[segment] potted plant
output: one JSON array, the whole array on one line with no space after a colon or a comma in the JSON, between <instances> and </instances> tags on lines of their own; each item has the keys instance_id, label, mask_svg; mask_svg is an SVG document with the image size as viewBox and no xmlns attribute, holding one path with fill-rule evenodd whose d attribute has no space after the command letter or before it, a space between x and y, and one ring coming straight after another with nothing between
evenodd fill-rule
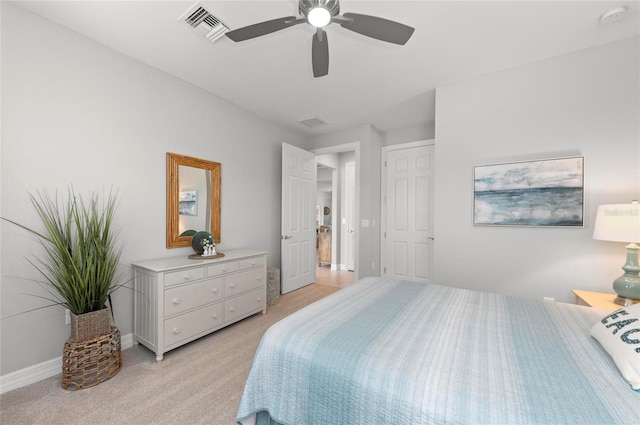
<instances>
[{"instance_id":1,"label":"potted plant","mask_svg":"<svg viewBox=\"0 0 640 425\"><path fill-rule=\"evenodd\" d=\"M43 230L36 230L8 219L4 219L35 235L44 250L44 254L28 260L40 274L40 281L52 296L44 298L71 311L71 339L78 341L86 340L109 332L111 325L110 295L123 284L118 283L118 269L121 252L121 248L112 229L113 218L116 206L117 194L112 191L102 201L97 193L93 193L88 200L77 194L70 188L66 199L61 200L57 193L52 197L46 192L37 191L35 195L29 193L29 197L43 225Z\"/></svg>"}]
</instances>

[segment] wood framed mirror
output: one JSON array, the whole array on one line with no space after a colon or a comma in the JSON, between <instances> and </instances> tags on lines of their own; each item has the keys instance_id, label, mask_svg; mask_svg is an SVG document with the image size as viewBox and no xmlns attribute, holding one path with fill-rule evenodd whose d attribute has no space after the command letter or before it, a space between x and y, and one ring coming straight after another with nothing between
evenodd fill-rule
<instances>
[{"instance_id":1,"label":"wood framed mirror","mask_svg":"<svg viewBox=\"0 0 640 425\"><path fill-rule=\"evenodd\" d=\"M166 157L167 161L167 198L166 247L171 248L191 246L192 234L198 231L207 231L214 236L217 245L220 241L220 203L221 167L220 163L173 153L167 153Z\"/></svg>"}]
</instances>

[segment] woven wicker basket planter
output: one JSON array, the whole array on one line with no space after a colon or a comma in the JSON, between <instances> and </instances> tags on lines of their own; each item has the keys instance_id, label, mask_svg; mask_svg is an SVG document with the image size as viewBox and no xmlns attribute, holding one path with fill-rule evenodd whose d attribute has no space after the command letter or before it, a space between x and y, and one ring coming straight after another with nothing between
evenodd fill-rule
<instances>
[{"instance_id":1,"label":"woven wicker basket planter","mask_svg":"<svg viewBox=\"0 0 640 425\"><path fill-rule=\"evenodd\" d=\"M62 380L61 385L63 389L76 390L87 388L98 384L116 375L120 370L122 365L121 348L121 338L120 331L115 327L111 327L109 331L105 334L89 340L77 341L70 338L65 343L62 361Z\"/></svg>"},{"instance_id":2,"label":"woven wicker basket planter","mask_svg":"<svg viewBox=\"0 0 640 425\"><path fill-rule=\"evenodd\" d=\"M105 309L79 315L70 314L71 320L71 332L70 339L77 341L86 341L109 333L111 329L111 312L110 308L103 308Z\"/></svg>"}]
</instances>

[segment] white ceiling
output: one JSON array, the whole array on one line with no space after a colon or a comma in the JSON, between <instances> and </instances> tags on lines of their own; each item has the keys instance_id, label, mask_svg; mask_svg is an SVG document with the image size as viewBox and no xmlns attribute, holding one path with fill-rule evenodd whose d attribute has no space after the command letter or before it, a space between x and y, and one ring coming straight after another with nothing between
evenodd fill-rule
<instances>
[{"instance_id":1,"label":"white ceiling","mask_svg":"<svg viewBox=\"0 0 640 425\"><path fill-rule=\"evenodd\" d=\"M327 27L330 56L329 76L314 79L311 70L311 40L314 30L305 24L237 44L224 37L212 43L177 19L196 1L184 1L16 1L18 5L125 54L191 83L304 136L321 134L370 123L383 132L414 125L433 124L435 113L434 88L477 76L640 34L640 1L341 1L341 11L372 15L397 21L415 27L415 33L405 46L397 46L365 37L333 24ZM199 2L232 29L285 16L297 15L297 1L205 1ZM622 20L609 25L599 25L598 17L608 9L626 4L628 11ZM312 130L302 125L298 120L317 116L329 124Z\"/></svg>"}]
</instances>

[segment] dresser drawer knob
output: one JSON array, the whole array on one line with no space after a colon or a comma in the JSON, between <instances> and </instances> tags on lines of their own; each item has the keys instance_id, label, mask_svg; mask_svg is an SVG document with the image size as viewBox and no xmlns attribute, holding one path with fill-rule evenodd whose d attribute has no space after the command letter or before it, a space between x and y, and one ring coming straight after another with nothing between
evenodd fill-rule
<instances>
[{"instance_id":1,"label":"dresser drawer knob","mask_svg":"<svg viewBox=\"0 0 640 425\"><path fill-rule=\"evenodd\" d=\"M184 280L189 280L191 279L191 275L187 274L184 275Z\"/></svg>"},{"instance_id":2,"label":"dresser drawer knob","mask_svg":"<svg viewBox=\"0 0 640 425\"><path fill-rule=\"evenodd\" d=\"M254 262L253 260L250 264L252 265L250 266L255 266L256 264L255 260Z\"/></svg>"},{"instance_id":3,"label":"dresser drawer knob","mask_svg":"<svg viewBox=\"0 0 640 425\"><path fill-rule=\"evenodd\" d=\"M176 305L180 304L181 300L178 298L174 298L173 300L173 304Z\"/></svg>"},{"instance_id":4,"label":"dresser drawer knob","mask_svg":"<svg viewBox=\"0 0 640 425\"><path fill-rule=\"evenodd\" d=\"M230 286L232 288L236 288L236 284L235 283L231 283Z\"/></svg>"},{"instance_id":5,"label":"dresser drawer knob","mask_svg":"<svg viewBox=\"0 0 640 425\"><path fill-rule=\"evenodd\" d=\"M222 267L221 270L222 272L226 272L228 270L226 266L224 267Z\"/></svg>"},{"instance_id":6,"label":"dresser drawer knob","mask_svg":"<svg viewBox=\"0 0 640 425\"><path fill-rule=\"evenodd\" d=\"M217 294L219 292L218 288L214 288L213 287L212 292Z\"/></svg>"},{"instance_id":7,"label":"dresser drawer knob","mask_svg":"<svg viewBox=\"0 0 640 425\"><path fill-rule=\"evenodd\" d=\"M263 279L261 277L257 277L257 281L261 281Z\"/></svg>"},{"instance_id":8,"label":"dresser drawer knob","mask_svg":"<svg viewBox=\"0 0 640 425\"><path fill-rule=\"evenodd\" d=\"M213 314L212 317L213 319L217 320L218 319L218 315L217 314Z\"/></svg>"},{"instance_id":9,"label":"dresser drawer knob","mask_svg":"<svg viewBox=\"0 0 640 425\"><path fill-rule=\"evenodd\" d=\"M180 333L180 329L179 328L175 328L172 330L173 334L177 334L176 335Z\"/></svg>"},{"instance_id":10,"label":"dresser drawer knob","mask_svg":"<svg viewBox=\"0 0 640 425\"><path fill-rule=\"evenodd\" d=\"M257 298L256 301L259 303L261 303L261 298Z\"/></svg>"},{"instance_id":11,"label":"dresser drawer knob","mask_svg":"<svg viewBox=\"0 0 640 425\"><path fill-rule=\"evenodd\" d=\"M234 307L230 307L230 309L228 309L232 312L235 312L235 308Z\"/></svg>"}]
</instances>

